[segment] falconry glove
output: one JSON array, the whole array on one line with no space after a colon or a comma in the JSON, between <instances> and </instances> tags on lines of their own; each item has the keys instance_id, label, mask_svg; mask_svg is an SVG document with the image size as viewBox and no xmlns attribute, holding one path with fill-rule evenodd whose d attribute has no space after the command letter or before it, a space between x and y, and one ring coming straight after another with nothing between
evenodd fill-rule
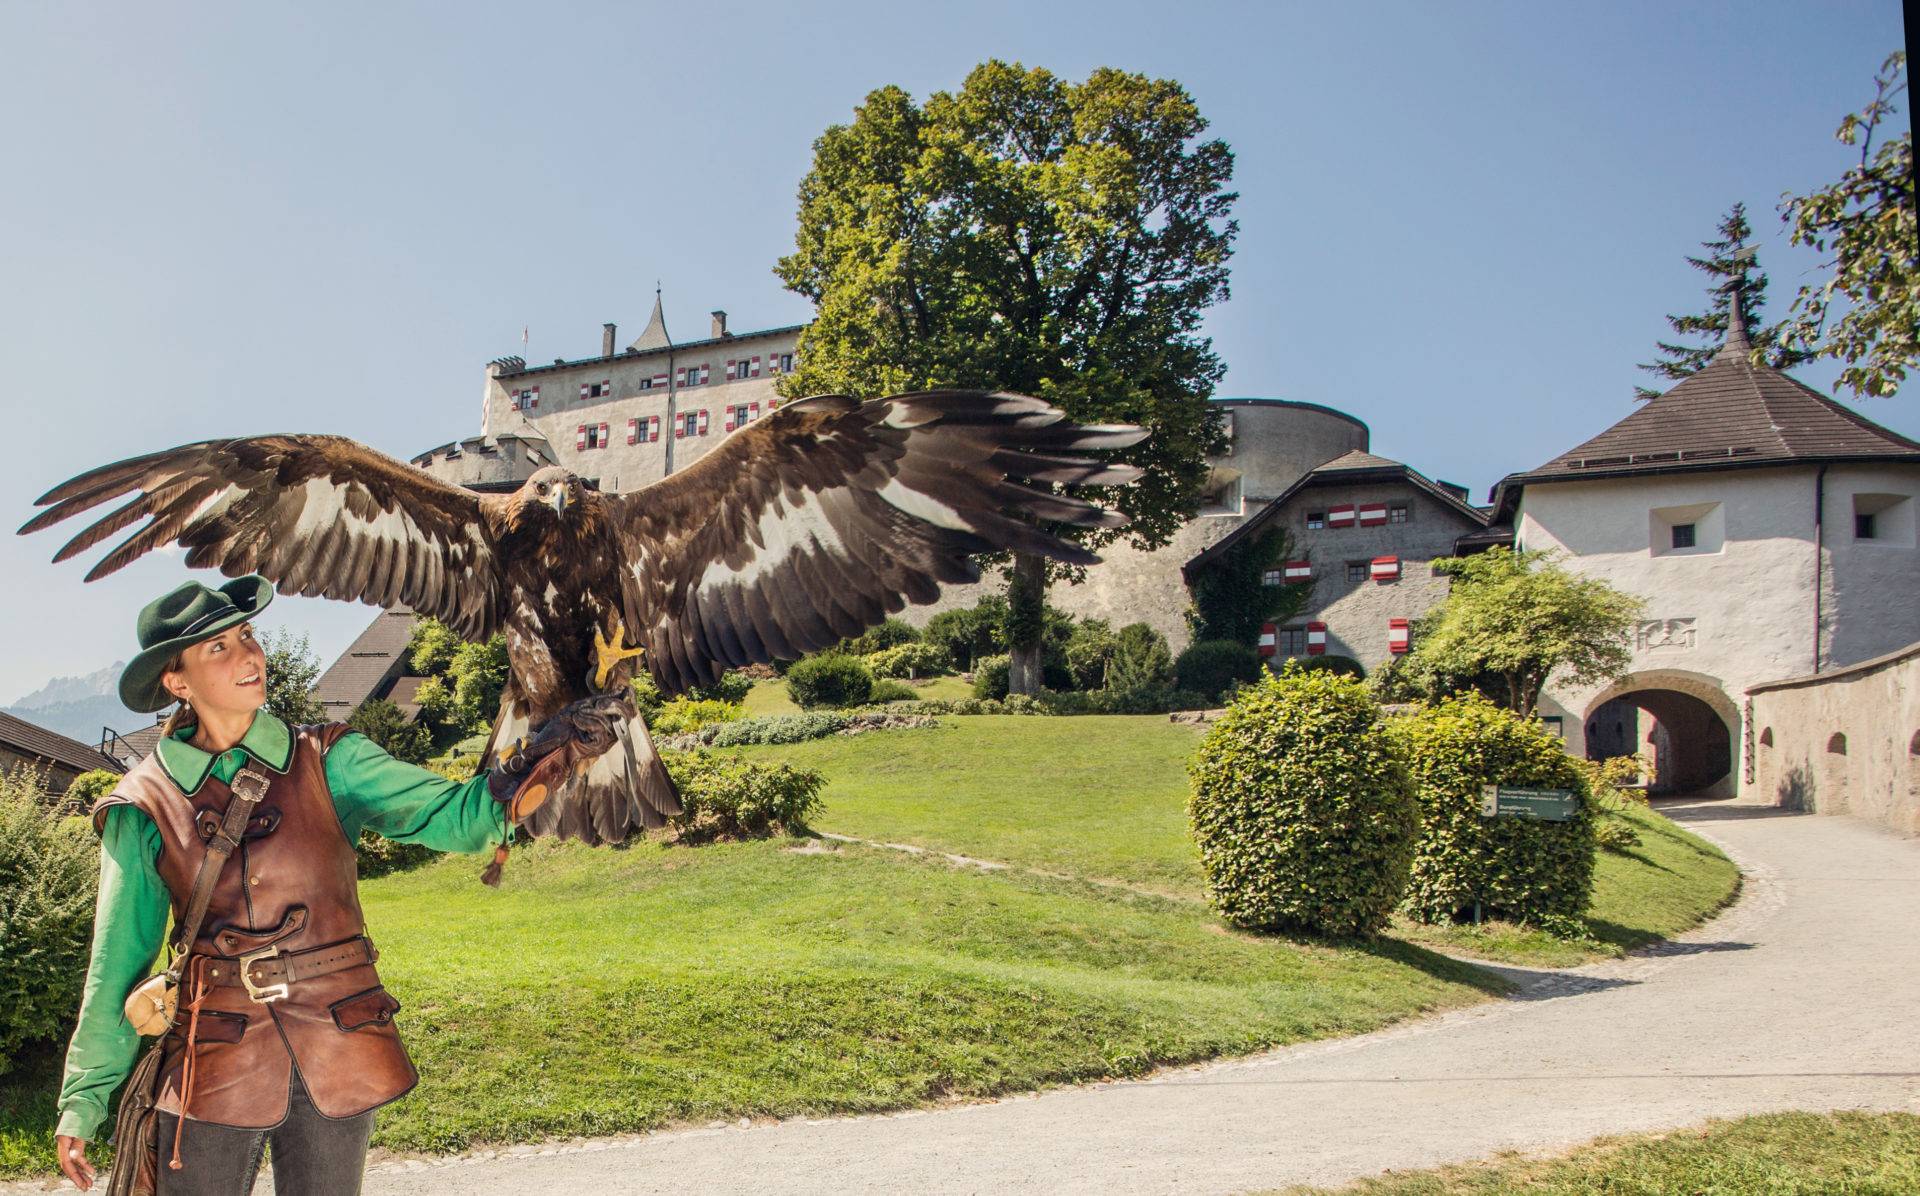
<instances>
[{"instance_id":1,"label":"falconry glove","mask_svg":"<svg viewBox=\"0 0 1920 1196\"><path fill-rule=\"evenodd\" d=\"M554 714L533 737L506 754L488 775L488 790L495 800L508 807L511 820L518 822L544 799L545 792L533 793L528 782L537 776L549 786L558 779L568 761L564 757L591 758L611 746L616 736L615 724L622 716L620 700L594 695L571 703ZM542 762L558 753L563 757L542 769Z\"/></svg>"}]
</instances>

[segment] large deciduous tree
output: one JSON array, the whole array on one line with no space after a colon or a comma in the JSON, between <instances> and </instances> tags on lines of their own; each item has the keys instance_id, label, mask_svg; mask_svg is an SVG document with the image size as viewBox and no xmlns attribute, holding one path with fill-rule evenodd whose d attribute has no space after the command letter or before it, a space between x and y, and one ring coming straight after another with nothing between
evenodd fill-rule
<instances>
[{"instance_id":1,"label":"large deciduous tree","mask_svg":"<svg viewBox=\"0 0 1920 1196\"><path fill-rule=\"evenodd\" d=\"M1583 577L1560 566L1550 554L1497 548L1472 556L1435 561L1435 568L1453 578L1449 596L1420 623L1407 662L1409 674L1428 678L1436 696L1480 681L1497 701L1523 716L1533 714L1546 681L1559 669L1576 685L1618 680L1632 660L1628 637L1644 603L1598 579Z\"/></svg>"},{"instance_id":2,"label":"large deciduous tree","mask_svg":"<svg viewBox=\"0 0 1920 1196\"><path fill-rule=\"evenodd\" d=\"M321 667L306 635L283 628L261 634L258 639L266 660L266 710L288 724L309 724L326 721L326 711L314 693Z\"/></svg>"},{"instance_id":3,"label":"large deciduous tree","mask_svg":"<svg viewBox=\"0 0 1920 1196\"><path fill-rule=\"evenodd\" d=\"M1906 88L1906 54L1895 51L1875 78L1876 96L1861 112L1846 115L1835 134L1845 146L1859 145L1859 161L1832 184L1803 196L1786 196L1781 217L1791 226L1791 241L1830 255L1821 268L1829 273L1826 282L1802 287L1794 302L1790 334L1801 347L1847 363L1836 382L1860 395L1889 396L1897 391L1920 355L1920 232L1917 228L1912 130L1883 139L1875 150L1875 137L1898 110L1893 102Z\"/></svg>"},{"instance_id":4,"label":"large deciduous tree","mask_svg":"<svg viewBox=\"0 0 1920 1196\"><path fill-rule=\"evenodd\" d=\"M1686 256L1687 263L1713 280L1707 312L1665 317L1676 337L1698 339L1696 344L1656 341L1656 359L1638 367L1673 382L1704 369L1718 351L1727 333L1733 293L1739 292L1744 321L1759 358L1774 369L1785 370L1812 358L1812 353L1789 344L1784 324L1765 328L1761 318L1769 278L1759 269L1749 241L1753 233L1742 203L1735 203L1718 225L1718 238L1703 242L1704 256ZM1636 386L1635 397L1643 400L1657 397L1662 391Z\"/></svg>"},{"instance_id":5,"label":"large deciduous tree","mask_svg":"<svg viewBox=\"0 0 1920 1196\"><path fill-rule=\"evenodd\" d=\"M1225 369L1198 328L1204 310L1228 297L1228 261L1234 236L1231 150L1221 141L1201 139L1208 125L1180 83L1102 68L1077 85L1040 70L991 60L972 71L956 93L936 92L921 104L896 86L872 91L849 124L830 127L815 143L813 165L800 186L796 248L775 269L788 288L813 300L818 314L800 338L797 369L778 383L787 396L837 391L865 395L935 387L984 387L1036 394L1083 423L1139 423L1151 434L1126 457L1145 471L1139 482L1102 496L1131 518L1127 530L1082 535L1096 548L1119 534L1143 549L1164 545L1197 505L1208 453L1225 446L1221 427L1206 402ZM1040 681L1041 610L1049 577L1045 561L1018 555L1010 566L1013 692L1034 692Z\"/></svg>"}]
</instances>

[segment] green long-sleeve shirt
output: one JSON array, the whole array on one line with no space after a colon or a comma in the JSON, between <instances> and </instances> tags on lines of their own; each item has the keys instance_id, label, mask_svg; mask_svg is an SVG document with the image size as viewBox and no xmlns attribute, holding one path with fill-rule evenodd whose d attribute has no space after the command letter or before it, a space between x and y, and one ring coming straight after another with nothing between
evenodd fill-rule
<instances>
[{"instance_id":1,"label":"green long-sleeve shirt","mask_svg":"<svg viewBox=\"0 0 1920 1196\"><path fill-rule=\"evenodd\" d=\"M126 994L148 974L163 945L171 902L156 865L161 847L160 831L145 813L124 804L108 811L102 831L101 874L91 957L77 1026L69 1046L60 1093L58 1134L94 1139L113 1095L130 1071L140 1043L123 1010ZM394 841L419 844L438 851L480 852L500 840L505 829L501 808L489 794L484 773L462 784L396 759L360 734L348 733L328 751L322 762L338 816L349 842L366 828ZM226 784L249 755L278 772L289 764L294 740L285 722L262 710L237 746L215 757L185 742L192 730L184 730L156 745L161 765L186 794L196 793L209 774Z\"/></svg>"}]
</instances>

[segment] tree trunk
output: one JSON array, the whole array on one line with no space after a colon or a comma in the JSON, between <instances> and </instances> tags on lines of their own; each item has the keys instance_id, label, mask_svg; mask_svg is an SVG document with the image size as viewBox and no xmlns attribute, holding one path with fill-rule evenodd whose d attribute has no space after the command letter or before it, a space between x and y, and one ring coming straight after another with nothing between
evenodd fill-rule
<instances>
[{"instance_id":1,"label":"tree trunk","mask_svg":"<svg viewBox=\"0 0 1920 1196\"><path fill-rule=\"evenodd\" d=\"M1042 649L1044 634L1045 558L1024 554L1015 554L1008 590L1009 694L1035 695L1040 691L1042 683Z\"/></svg>"}]
</instances>

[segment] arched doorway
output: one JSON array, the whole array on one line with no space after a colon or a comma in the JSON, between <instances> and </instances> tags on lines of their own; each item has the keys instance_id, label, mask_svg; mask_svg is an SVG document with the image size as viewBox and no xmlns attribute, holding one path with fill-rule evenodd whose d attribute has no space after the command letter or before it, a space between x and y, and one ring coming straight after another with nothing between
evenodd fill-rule
<instances>
[{"instance_id":1,"label":"arched doorway","mask_svg":"<svg viewBox=\"0 0 1920 1196\"><path fill-rule=\"evenodd\" d=\"M1707 796L1732 796L1735 791L1739 710L1714 678L1676 670L1656 670L1632 675L1595 698L1585 716L1587 756L1598 759L1641 752L1653 757L1656 776L1648 791L1653 794L1699 794Z\"/></svg>"}]
</instances>

